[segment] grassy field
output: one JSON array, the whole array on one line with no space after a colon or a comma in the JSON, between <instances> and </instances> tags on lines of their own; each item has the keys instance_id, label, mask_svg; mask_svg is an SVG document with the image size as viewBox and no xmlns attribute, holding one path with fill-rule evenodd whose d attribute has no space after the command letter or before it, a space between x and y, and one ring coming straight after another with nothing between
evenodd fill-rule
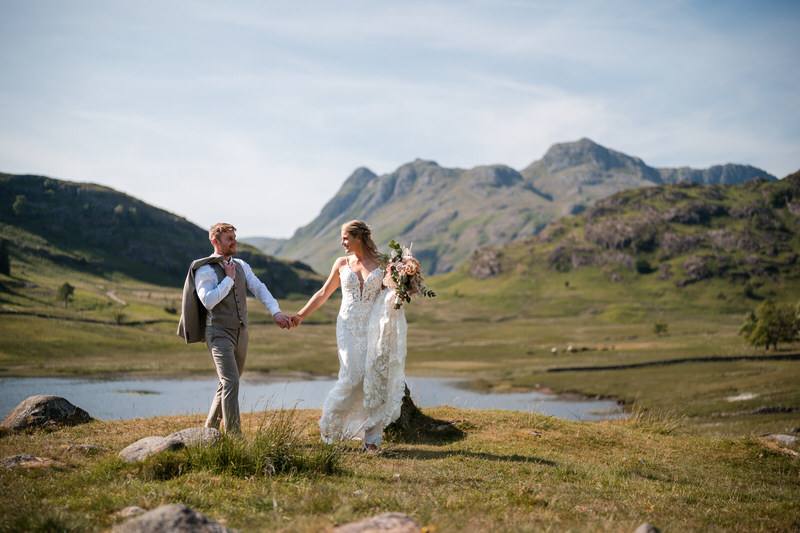
<instances>
[{"instance_id":1,"label":"grassy field","mask_svg":"<svg viewBox=\"0 0 800 533\"><path fill-rule=\"evenodd\" d=\"M331 526L389 511L405 512L431 531L631 531L646 520L666 531L796 531L800 526L796 505L800 492L799 446L780 446L764 434L800 432L800 360L791 358L800 345L784 345L776 353L748 347L737 334L745 313L759 303L728 282L698 284L687 291L666 290L647 279L609 286L598 273L524 273L481 283L457 273L428 280L440 296L408 305L409 334L408 375L462 377L476 390L508 391L538 389L618 399L631 415L627 420L588 423L564 421L534 413L458 410L445 407L425 410L427 414L455 423L464 438L420 443L389 442L382 457L364 457L354 446L328 447L318 441L317 411L251 413L245 416L246 440L256 459L277 462L275 448L261 437L265 419L289 425L292 443L283 447L285 469L231 470L230 465L250 462L200 459L198 450L173 452L132 465L122 463L115 454L132 441L202 424L200 415L93 423L52 431L0 435L0 458L22 453L54 459L47 467L0 471L0 531L101 531L123 520L117 512L133 504L147 509L181 501L241 531L323 531ZM0 278L0 376L171 376L215 375L204 344L185 345L175 334L181 291L118 278L104 279L40 267L16 268L14 278ZM246 373L302 373L334 376L338 366L335 341L336 297L295 331L279 330L256 302L250 301L251 337ZM68 306L54 298L64 280L76 287ZM282 299L284 312L297 311L306 298ZM105 447L95 454L68 450L75 443ZM796 287L783 291L784 302L796 299Z\"/></svg>"},{"instance_id":2,"label":"grassy field","mask_svg":"<svg viewBox=\"0 0 800 533\"><path fill-rule=\"evenodd\" d=\"M419 443L387 442L382 456L365 456L353 445L327 446L318 441L317 411L253 413L244 417L245 437L237 461L229 462L231 442L218 451L183 450L154 456L140 463L126 464L116 457L119 450L143 436L162 435L203 422L199 415L91 423L56 431L13 434L0 438L0 456L24 453L53 460L48 466L14 470L0 469L0 531L100 531L124 520L118 513L129 505L148 509L180 501L239 531L318 531L385 512L405 512L430 531L588 531L631 532L645 520L666 531L796 531L800 525L797 503L800 492L800 466L796 453L780 447L768 439L749 436L722 438L688 434L683 428L684 420L671 414L637 412L628 420L587 423L564 421L536 414L435 408L427 414L455 423L464 438ZM105 448L88 452L67 448L81 443ZM281 438L263 434L267 427ZM260 469L263 463L285 466Z\"/></svg>"},{"instance_id":3,"label":"grassy field","mask_svg":"<svg viewBox=\"0 0 800 533\"><path fill-rule=\"evenodd\" d=\"M745 312L758 305L730 282L713 281L683 290L667 290L648 279L610 287L599 273L524 273L524 283L517 276L479 282L457 273L429 280L440 296L415 302L406 307L409 329L408 375L463 377L476 390L506 391L540 389L617 399L628 408L670 409L686 417L691 431L727 436L768 433L789 433L800 426L800 360L773 360L768 357L800 353L800 344L781 346L777 353L747 346L737 334ZM0 307L0 376L214 376L205 345L185 345L175 334L181 297L179 287L164 288L123 279L99 279L90 275L67 277L55 270L29 267L14 278L5 278ZM338 368L335 343L335 318L339 303L337 295L297 330L280 330L256 301L250 301L251 339L246 372L251 373L335 375ZM606 370L552 372L567 368L642 364L694 358L711 360ZM76 288L74 298L67 306L55 300L58 286L66 280ZM281 300L283 311L294 312L305 303L304 296ZM796 288L785 290L786 300L791 302ZM727 360L721 358L764 357L758 360ZM654 324L661 323L666 330L656 334Z\"/></svg>"}]
</instances>

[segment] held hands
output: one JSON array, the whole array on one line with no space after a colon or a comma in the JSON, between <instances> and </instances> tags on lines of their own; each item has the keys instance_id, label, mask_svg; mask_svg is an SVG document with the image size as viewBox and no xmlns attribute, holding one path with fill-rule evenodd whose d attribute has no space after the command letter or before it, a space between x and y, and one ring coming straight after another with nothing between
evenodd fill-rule
<instances>
[{"instance_id":1,"label":"held hands","mask_svg":"<svg viewBox=\"0 0 800 533\"><path fill-rule=\"evenodd\" d=\"M283 329L291 329L293 326L292 321L290 317L281 312L279 312L275 314L274 313L273 318L277 325Z\"/></svg>"},{"instance_id":2,"label":"held hands","mask_svg":"<svg viewBox=\"0 0 800 533\"><path fill-rule=\"evenodd\" d=\"M274 314L273 318L277 325L283 329L290 329L294 327L298 327L302 321L304 319L298 315L289 316L281 312Z\"/></svg>"}]
</instances>

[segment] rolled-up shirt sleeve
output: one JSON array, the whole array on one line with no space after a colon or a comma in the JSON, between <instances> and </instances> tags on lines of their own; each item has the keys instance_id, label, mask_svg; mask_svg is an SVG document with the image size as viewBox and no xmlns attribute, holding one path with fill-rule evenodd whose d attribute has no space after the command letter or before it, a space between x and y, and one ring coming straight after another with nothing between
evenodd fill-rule
<instances>
[{"instance_id":1,"label":"rolled-up shirt sleeve","mask_svg":"<svg viewBox=\"0 0 800 533\"><path fill-rule=\"evenodd\" d=\"M248 288L257 299L264 305L271 315L281 312L278 302L273 296L265 285L254 273L249 265L245 262L238 259L233 259L241 265L245 273Z\"/></svg>"},{"instance_id":2,"label":"rolled-up shirt sleeve","mask_svg":"<svg viewBox=\"0 0 800 533\"><path fill-rule=\"evenodd\" d=\"M233 280L227 276L220 282L218 282L216 273L212 267L208 265L202 265L195 273L195 287L197 295L204 307L210 311L229 293L234 284Z\"/></svg>"}]
</instances>

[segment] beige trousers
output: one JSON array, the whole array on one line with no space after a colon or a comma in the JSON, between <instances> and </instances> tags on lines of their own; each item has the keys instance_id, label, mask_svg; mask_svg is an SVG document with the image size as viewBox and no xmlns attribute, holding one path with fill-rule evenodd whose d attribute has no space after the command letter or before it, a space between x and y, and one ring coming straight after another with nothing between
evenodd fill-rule
<instances>
[{"instance_id":1,"label":"beige trousers","mask_svg":"<svg viewBox=\"0 0 800 533\"><path fill-rule=\"evenodd\" d=\"M241 327L235 330L227 329L212 325L206 325L206 342L210 352L218 375L219 383L209 411L205 426L219 429L221 419L226 432L237 434L241 433L239 402L239 383L245 364L249 338L247 327Z\"/></svg>"}]
</instances>

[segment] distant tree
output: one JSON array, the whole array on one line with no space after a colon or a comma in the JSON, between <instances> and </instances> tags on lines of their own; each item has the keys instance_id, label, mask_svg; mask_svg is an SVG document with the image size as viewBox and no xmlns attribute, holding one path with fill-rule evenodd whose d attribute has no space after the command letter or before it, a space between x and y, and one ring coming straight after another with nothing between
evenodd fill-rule
<instances>
[{"instance_id":1,"label":"distant tree","mask_svg":"<svg viewBox=\"0 0 800 533\"><path fill-rule=\"evenodd\" d=\"M57 292L57 300L59 301L63 300L65 304L65 308L67 308L69 302L72 298L74 293L74 287L66 281L59 288Z\"/></svg>"},{"instance_id":2,"label":"distant tree","mask_svg":"<svg viewBox=\"0 0 800 533\"><path fill-rule=\"evenodd\" d=\"M10 261L7 243L6 239L0 239L0 274L6 275L10 275Z\"/></svg>"},{"instance_id":3,"label":"distant tree","mask_svg":"<svg viewBox=\"0 0 800 533\"><path fill-rule=\"evenodd\" d=\"M12 206L13 211L16 216L21 216L27 213L29 205L28 198L24 195L17 195L14 202Z\"/></svg>"},{"instance_id":4,"label":"distant tree","mask_svg":"<svg viewBox=\"0 0 800 533\"><path fill-rule=\"evenodd\" d=\"M747 314L739 332L751 346L762 346L767 350L771 345L776 351L779 342L792 342L798 338L798 329L800 329L800 320L795 309L788 305L775 304L774 300L766 299L753 311Z\"/></svg>"},{"instance_id":5,"label":"distant tree","mask_svg":"<svg viewBox=\"0 0 800 533\"><path fill-rule=\"evenodd\" d=\"M666 323L662 322L657 322L655 323L654 324L654 333L658 336L667 335L668 331L668 326Z\"/></svg>"},{"instance_id":6,"label":"distant tree","mask_svg":"<svg viewBox=\"0 0 800 533\"><path fill-rule=\"evenodd\" d=\"M121 307L112 310L112 318L116 324L120 325L127 319L127 315L123 312Z\"/></svg>"}]
</instances>

